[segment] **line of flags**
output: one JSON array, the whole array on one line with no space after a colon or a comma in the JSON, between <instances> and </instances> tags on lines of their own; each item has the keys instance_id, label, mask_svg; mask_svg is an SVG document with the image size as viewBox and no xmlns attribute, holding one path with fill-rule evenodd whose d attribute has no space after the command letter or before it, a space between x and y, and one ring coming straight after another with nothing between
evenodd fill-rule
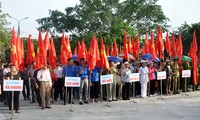
<instances>
[{"instance_id":1,"label":"line of flags","mask_svg":"<svg viewBox=\"0 0 200 120\"><path fill-rule=\"evenodd\" d=\"M177 40L173 33L171 39L170 39L167 31L165 43L162 36L162 31L160 26L158 26L158 30L156 40L154 40L154 35L152 31L150 33L150 39L148 38L148 34L146 34L146 38L143 46L141 50L140 49L139 35L136 35L136 39L131 38L126 36L126 31L124 31L123 42L123 48L119 45L119 50L115 40L111 45L110 49L109 51L109 47L105 47L105 45L102 38L100 38L100 51L98 45L98 40L94 35L92 38L89 49L87 50L84 40L78 41L78 45L74 49L74 54L78 55L79 62L81 58L85 58L89 64L88 63L88 67L91 71L97 64L101 63L102 68L107 67L105 68L109 69L109 65L108 60L106 56L118 56L120 52L125 59L129 60L129 54L133 55L135 59L139 59L139 53L144 54L151 54L154 61L157 57L164 59L164 48L170 57L174 57L178 56L181 63L183 51L181 35L179 32ZM46 33L44 40L43 40L41 31L39 31L38 39L37 48L36 54L35 55L33 42L31 39L31 35L29 35L27 43L27 48L26 61L24 61L25 57L24 56L24 50L23 41L20 37L20 35L15 33L14 29L13 27L12 32L10 58L11 62L16 66L23 72L25 63L29 65L32 61L36 61L36 69L40 68L48 62L51 67L55 69L57 61L56 52L53 37L50 40L48 30ZM72 52L69 37L63 33L62 34L61 48L60 55L60 61L62 65L67 64L68 58L72 58ZM193 66L193 73L194 81L197 81L197 54L198 49L196 39L196 30L193 35L193 41L190 48L188 55L192 58ZM196 84L198 82L193 82ZM200 52L199 55L200 58Z\"/></svg>"}]
</instances>

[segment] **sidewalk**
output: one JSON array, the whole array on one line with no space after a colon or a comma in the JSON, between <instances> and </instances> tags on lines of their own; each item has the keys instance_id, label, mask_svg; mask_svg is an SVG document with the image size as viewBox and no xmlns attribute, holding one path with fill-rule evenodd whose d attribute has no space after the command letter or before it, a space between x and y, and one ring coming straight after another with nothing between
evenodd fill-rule
<instances>
[{"instance_id":1,"label":"sidewalk","mask_svg":"<svg viewBox=\"0 0 200 120\"><path fill-rule=\"evenodd\" d=\"M24 101L21 96L20 104L21 104L20 114L14 114L13 119L20 120L87 120L112 120L110 119L119 120L175 120L196 120L200 119L200 90L195 92L189 92L187 96L181 94L168 96L163 96L164 99L160 99L159 100L160 96L152 97L143 99L141 98L137 98L134 100L138 103L130 103L130 101L123 101L109 102L110 107L106 107L106 101L97 103L86 104L82 105L82 106L78 104L78 101L75 101L75 103L72 107L73 112L69 111L71 105L63 105L63 101L58 100L52 105L52 109L41 110L37 103L31 104L30 105L30 101ZM0 120L6 120L12 117L11 116L10 112L7 107L4 106L3 103L0 103Z\"/></svg>"}]
</instances>

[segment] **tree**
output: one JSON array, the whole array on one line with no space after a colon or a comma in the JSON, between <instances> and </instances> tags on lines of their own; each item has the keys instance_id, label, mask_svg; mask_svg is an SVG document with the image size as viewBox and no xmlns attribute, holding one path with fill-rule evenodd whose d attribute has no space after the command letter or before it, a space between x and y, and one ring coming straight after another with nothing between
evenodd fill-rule
<instances>
[{"instance_id":1,"label":"tree","mask_svg":"<svg viewBox=\"0 0 200 120\"><path fill-rule=\"evenodd\" d=\"M8 60L9 58L9 52L8 52L10 48L8 47L10 47L9 42L10 44L10 38L11 34L10 34L11 32L9 28L7 28L8 23L9 24L6 19L7 14L3 13L3 11L1 9L1 1L0 3L0 62L3 61Z\"/></svg>"},{"instance_id":2,"label":"tree","mask_svg":"<svg viewBox=\"0 0 200 120\"><path fill-rule=\"evenodd\" d=\"M186 23L182 24L182 26L178 28L178 31L180 31L182 40L183 48L183 54L187 55L190 47L190 45L193 39L193 33L196 29L196 37L198 45L199 48L200 46L199 47L200 43L200 22L198 23L196 23L189 25L185 22Z\"/></svg>"}]
</instances>

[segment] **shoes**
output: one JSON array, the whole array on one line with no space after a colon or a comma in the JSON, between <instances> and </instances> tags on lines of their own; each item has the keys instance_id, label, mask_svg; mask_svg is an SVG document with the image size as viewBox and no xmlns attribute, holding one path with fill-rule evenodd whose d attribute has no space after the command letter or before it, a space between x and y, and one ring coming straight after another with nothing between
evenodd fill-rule
<instances>
[{"instance_id":1,"label":"shoes","mask_svg":"<svg viewBox=\"0 0 200 120\"><path fill-rule=\"evenodd\" d=\"M54 101L57 101L57 99L54 99Z\"/></svg>"},{"instance_id":2,"label":"shoes","mask_svg":"<svg viewBox=\"0 0 200 120\"><path fill-rule=\"evenodd\" d=\"M29 96L27 99L30 100Z\"/></svg>"},{"instance_id":3,"label":"shoes","mask_svg":"<svg viewBox=\"0 0 200 120\"><path fill-rule=\"evenodd\" d=\"M33 103L35 103L35 101L30 102Z\"/></svg>"},{"instance_id":4,"label":"shoes","mask_svg":"<svg viewBox=\"0 0 200 120\"><path fill-rule=\"evenodd\" d=\"M113 99L113 101L117 101L117 99Z\"/></svg>"},{"instance_id":5,"label":"shoes","mask_svg":"<svg viewBox=\"0 0 200 120\"><path fill-rule=\"evenodd\" d=\"M49 106L44 107L50 109L52 108Z\"/></svg>"},{"instance_id":6,"label":"shoes","mask_svg":"<svg viewBox=\"0 0 200 120\"><path fill-rule=\"evenodd\" d=\"M44 107L40 108L43 110L46 108Z\"/></svg>"},{"instance_id":7,"label":"shoes","mask_svg":"<svg viewBox=\"0 0 200 120\"><path fill-rule=\"evenodd\" d=\"M108 100L108 102L111 102L113 100Z\"/></svg>"},{"instance_id":8,"label":"shoes","mask_svg":"<svg viewBox=\"0 0 200 120\"><path fill-rule=\"evenodd\" d=\"M68 103L69 104L71 104L70 100ZM73 102L72 100L72 104L76 104Z\"/></svg>"},{"instance_id":9,"label":"shoes","mask_svg":"<svg viewBox=\"0 0 200 120\"><path fill-rule=\"evenodd\" d=\"M16 113L20 113L17 109L15 112Z\"/></svg>"},{"instance_id":10,"label":"shoes","mask_svg":"<svg viewBox=\"0 0 200 120\"><path fill-rule=\"evenodd\" d=\"M88 101L84 101L85 104L89 104L89 102Z\"/></svg>"},{"instance_id":11,"label":"shoes","mask_svg":"<svg viewBox=\"0 0 200 120\"><path fill-rule=\"evenodd\" d=\"M98 100L96 99L95 98L94 102L98 103Z\"/></svg>"},{"instance_id":12,"label":"shoes","mask_svg":"<svg viewBox=\"0 0 200 120\"><path fill-rule=\"evenodd\" d=\"M80 105L83 105L83 102L79 102Z\"/></svg>"},{"instance_id":13,"label":"shoes","mask_svg":"<svg viewBox=\"0 0 200 120\"><path fill-rule=\"evenodd\" d=\"M130 98L127 98L127 100L130 100Z\"/></svg>"}]
</instances>

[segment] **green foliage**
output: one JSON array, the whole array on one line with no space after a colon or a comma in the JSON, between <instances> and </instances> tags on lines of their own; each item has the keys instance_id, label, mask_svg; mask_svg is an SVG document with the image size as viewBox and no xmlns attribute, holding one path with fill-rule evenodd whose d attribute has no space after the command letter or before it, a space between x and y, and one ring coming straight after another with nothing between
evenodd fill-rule
<instances>
[{"instance_id":1,"label":"green foliage","mask_svg":"<svg viewBox=\"0 0 200 120\"><path fill-rule=\"evenodd\" d=\"M195 23L191 25L189 25L186 23L185 23L180 27L177 29L180 31L182 39L183 47L183 52L186 56L187 55L190 47L190 45L193 39L193 33L196 29L196 35L198 46L199 48L200 46L200 21L199 23Z\"/></svg>"},{"instance_id":2,"label":"green foliage","mask_svg":"<svg viewBox=\"0 0 200 120\"><path fill-rule=\"evenodd\" d=\"M9 24L6 19L7 14L3 13L3 11L1 9L1 1L0 3L0 59L3 61L5 61L9 59L9 52L8 52L10 48L9 47L11 34L9 33L11 33L9 28L7 28L8 23Z\"/></svg>"},{"instance_id":3,"label":"green foliage","mask_svg":"<svg viewBox=\"0 0 200 120\"><path fill-rule=\"evenodd\" d=\"M169 20L165 16L160 6L156 4L157 0L126 0L120 4L119 0L80 0L80 4L73 7L67 7L64 13L57 10L49 10L49 17L41 18L36 21L42 26L38 27L43 31L49 30L52 34L56 35L58 33L65 32L69 32L71 35L71 42L72 46L77 44L77 40L85 39L86 46L89 46L90 41L92 36L96 36L98 37L102 36L106 45L110 45L115 39L118 45L122 43L122 35L125 28L128 36L135 36L136 32L138 32L142 35L157 27L158 24L165 28L167 27L165 23Z\"/></svg>"}]
</instances>

